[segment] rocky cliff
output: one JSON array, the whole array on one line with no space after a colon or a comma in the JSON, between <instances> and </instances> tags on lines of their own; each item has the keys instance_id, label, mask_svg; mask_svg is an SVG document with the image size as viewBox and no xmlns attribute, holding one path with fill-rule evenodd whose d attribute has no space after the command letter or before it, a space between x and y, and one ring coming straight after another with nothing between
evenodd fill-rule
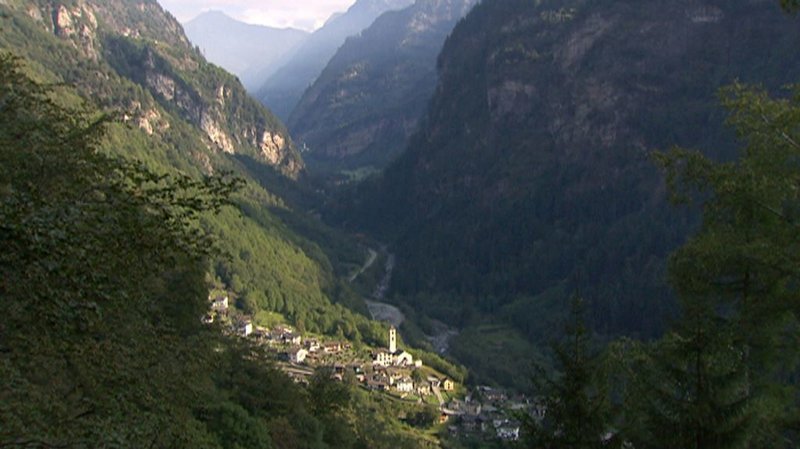
<instances>
[{"instance_id":1,"label":"rocky cliff","mask_svg":"<svg viewBox=\"0 0 800 449\"><path fill-rule=\"evenodd\" d=\"M436 85L436 58L446 38L455 25L469 10L475 2L471 0L419 0L406 9L385 13L359 35L348 39L339 49L315 83L306 91L289 119L288 124L296 140L307 149L306 160L318 168L332 170L361 168L367 166L382 168L406 146L409 136L415 132Z\"/></svg>"},{"instance_id":2,"label":"rocky cliff","mask_svg":"<svg viewBox=\"0 0 800 449\"><path fill-rule=\"evenodd\" d=\"M252 156L295 178L303 168L302 161L294 147L284 126L266 109L248 96L236 78L206 62L184 35L181 25L153 0L127 2L122 0L26 1L11 0L6 7L28 16L40 30L51 34L77 51L79 60L73 60L64 52L56 52L50 61L37 55L25 54L27 47L16 46L17 42L7 42L7 47L23 56L38 60L64 77L64 81L74 84L89 97L95 98L103 107L117 109L128 120L151 134L163 132L176 125L175 120L185 121L202 133L209 151ZM25 27L19 20L9 17L17 27ZM83 77L84 69L94 73L95 77ZM132 88L131 81L149 94Z\"/></svg>"}]
</instances>

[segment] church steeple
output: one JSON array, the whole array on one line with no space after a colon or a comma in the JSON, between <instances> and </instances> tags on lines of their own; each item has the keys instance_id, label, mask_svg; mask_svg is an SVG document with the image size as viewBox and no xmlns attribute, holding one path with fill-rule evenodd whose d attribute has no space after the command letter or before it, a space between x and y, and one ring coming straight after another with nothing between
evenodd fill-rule
<instances>
[{"instance_id":1,"label":"church steeple","mask_svg":"<svg viewBox=\"0 0 800 449\"><path fill-rule=\"evenodd\" d=\"M389 327L389 346L388 348L390 353L394 354L397 350L397 339L396 330L394 326Z\"/></svg>"}]
</instances>

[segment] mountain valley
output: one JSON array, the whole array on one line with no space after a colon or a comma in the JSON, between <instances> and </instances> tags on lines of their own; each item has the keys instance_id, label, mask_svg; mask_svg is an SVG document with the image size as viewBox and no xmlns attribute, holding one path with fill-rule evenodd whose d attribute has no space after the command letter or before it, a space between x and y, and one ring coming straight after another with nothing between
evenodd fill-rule
<instances>
[{"instance_id":1,"label":"mountain valley","mask_svg":"<svg viewBox=\"0 0 800 449\"><path fill-rule=\"evenodd\" d=\"M282 119L287 119L306 89L320 74L329 60L340 46L349 37L357 34L367 27L380 15L384 12L403 8L411 4L413 0L359 0L344 13L330 18L328 22L305 40L302 45L290 54L285 61L279 64L280 68L256 91L256 96Z\"/></svg>"},{"instance_id":2,"label":"mountain valley","mask_svg":"<svg viewBox=\"0 0 800 449\"><path fill-rule=\"evenodd\" d=\"M358 0L313 33L247 25L214 10L182 25L156 0L0 0L0 292L6 308L0 326L0 448L88 447L273 448L685 448L793 447L799 441L793 423L800 409L797 358L800 192L800 75L800 1L791 0Z\"/></svg>"},{"instance_id":3,"label":"mountain valley","mask_svg":"<svg viewBox=\"0 0 800 449\"><path fill-rule=\"evenodd\" d=\"M436 58L446 38L455 25L471 8L475 2L471 0L421 0L402 10L386 13L358 35L347 40L331 59L317 80L307 89L290 116L287 124L296 140L306 149L305 160L318 171L353 171L382 169L405 148L411 135L415 132L436 85Z\"/></svg>"},{"instance_id":4,"label":"mountain valley","mask_svg":"<svg viewBox=\"0 0 800 449\"><path fill-rule=\"evenodd\" d=\"M185 33L194 45L198 46L207 59L239 77L246 89L251 92L259 88L278 68L279 62L307 39L309 32L289 28L282 29L246 24L231 18L220 11L209 11L198 16L183 25Z\"/></svg>"}]
</instances>

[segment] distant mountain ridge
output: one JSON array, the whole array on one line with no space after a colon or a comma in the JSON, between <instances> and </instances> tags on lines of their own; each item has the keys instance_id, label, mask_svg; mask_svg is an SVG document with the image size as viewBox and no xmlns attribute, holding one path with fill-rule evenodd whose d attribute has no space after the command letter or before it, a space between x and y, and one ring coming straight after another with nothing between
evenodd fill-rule
<instances>
[{"instance_id":1,"label":"distant mountain ridge","mask_svg":"<svg viewBox=\"0 0 800 449\"><path fill-rule=\"evenodd\" d=\"M343 14L334 16L321 28L317 30L300 46L280 64L281 68L268 79L257 91L257 97L281 118L287 119L305 90L311 85L346 38L357 34L373 23L374 20L384 12L403 8L411 4L414 0L358 0Z\"/></svg>"},{"instance_id":2,"label":"distant mountain ridge","mask_svg":"<svg viewBox=\"0 0 800 449\"><path fill-rule=\"evenodd\" d=\"M411 134L415 132L437 83L436 59L446 38L457 22L475 5L475 0L417 0L414 4L402 10L384 13L368 28L358 35L347 39L312 86L306 91L287 122L294 138L308 148L305 158L310 164L332 170L371 167L382 168L405 147Z\"/></svg>"},{"instance_id":3,"label":"distant mountain ridge","mask_svg":"<svg viewBox=\"0 0 800 449\"><path fill-rule=\"evenodd\" d=\"M193 44L197 45L208 60L237 75L248 90L253 91L262 85L270 75L278 69L277 64L281 57L292 51L309 36L308 32L291 28L282 29L245 23L234 19L219 11L208 11L183 24L186 34Z\"/></svg>"}]
</instances>

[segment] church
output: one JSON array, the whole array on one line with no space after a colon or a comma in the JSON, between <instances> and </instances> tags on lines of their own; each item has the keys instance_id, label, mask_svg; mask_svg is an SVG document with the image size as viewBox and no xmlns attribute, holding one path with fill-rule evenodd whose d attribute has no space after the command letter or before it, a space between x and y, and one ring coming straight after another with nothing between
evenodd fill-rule
<instances>
[{"instance_id":1,"label":"church","mask_svg":"<svg viewBox=\"0 0 800 449\"><path fill-rule=\"evenodd\" d=\"M398 350L397 345L397 329L392 325L389 330L389 349L384 348L378 349L373 355L373 365L377 365L386 367L391 366L401 366L412 367L410 366L420 367L422 364L420 360L414 361L413 356L409 353L402 350Z\"/></svg>"}]
</instances>

